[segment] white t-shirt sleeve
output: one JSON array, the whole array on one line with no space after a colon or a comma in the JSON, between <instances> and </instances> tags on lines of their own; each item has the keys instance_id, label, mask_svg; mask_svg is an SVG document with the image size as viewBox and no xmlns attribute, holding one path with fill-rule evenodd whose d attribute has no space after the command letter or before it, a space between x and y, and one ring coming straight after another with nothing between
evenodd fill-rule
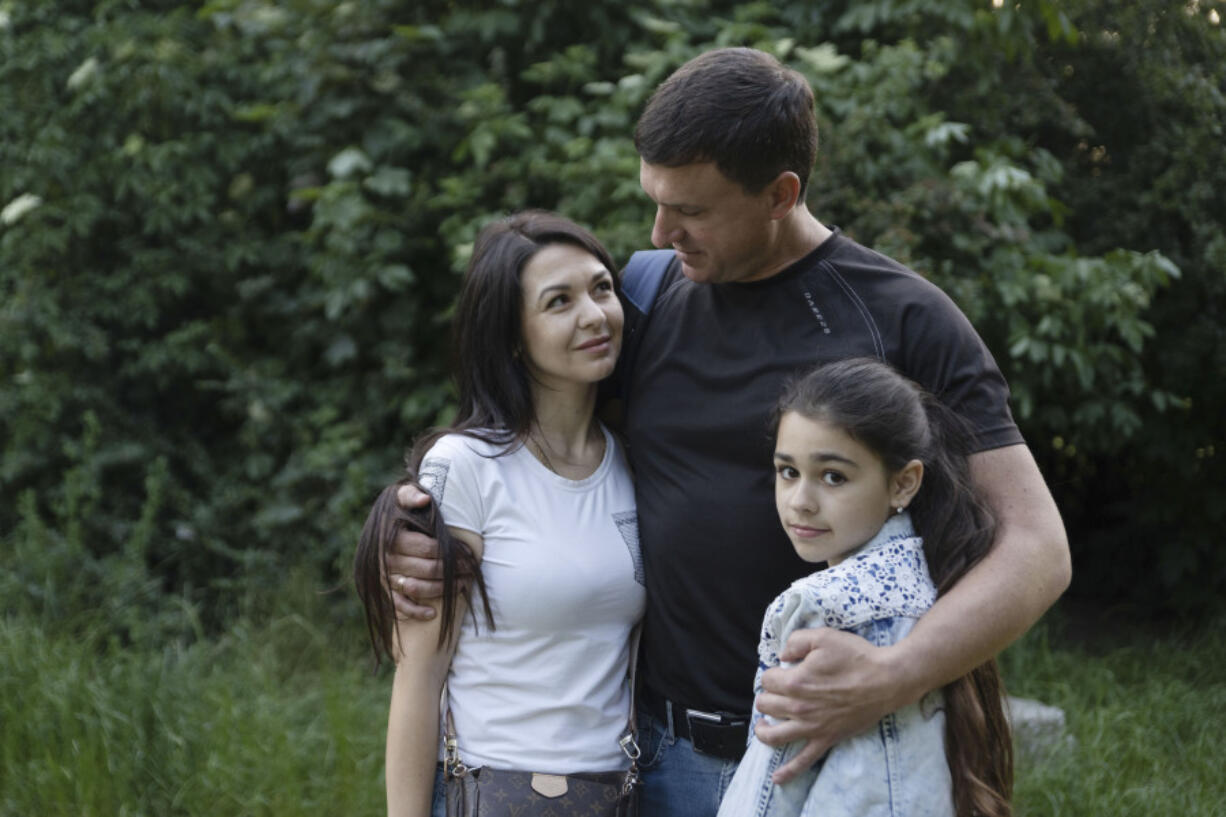
<instances>
[{"instance_id":1,"label":"white t-shirt sleeve","mask_svg":"<svg viewBox=\"0 0 1226 817\"><path fill-rule=\"evenodd\" d=\"M447 435L435 443L424 456L419 471L419 482L431 495L442 513L446 525L484 535L486 515L481 487L480 471L483 466L488 468L488 459L482 456L487 445L460 435Z\"/></svg>"}]
</instances>

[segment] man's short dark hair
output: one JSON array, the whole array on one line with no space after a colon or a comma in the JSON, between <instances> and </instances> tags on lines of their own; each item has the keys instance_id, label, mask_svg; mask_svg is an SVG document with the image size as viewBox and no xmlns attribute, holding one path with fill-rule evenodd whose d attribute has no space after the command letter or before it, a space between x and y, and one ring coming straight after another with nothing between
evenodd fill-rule
<instances>
[{"instance_id":1,"label":"man's short dark hair","mask_svg":"<svg viewBox=\"0 0 1226 817\"><path fill-rule=\"evenodd\" d=\"M650 99L635 129L635 145L643 162L672 168L699 162L714 162L722 173L751 193L759 192L783 171L792 171L800 178L802 195L817 154L817 131L812 90L804 77L764 52L747 48L725 48L707 52L685 63L659 86Z\"/></svg>"}]
</instances>

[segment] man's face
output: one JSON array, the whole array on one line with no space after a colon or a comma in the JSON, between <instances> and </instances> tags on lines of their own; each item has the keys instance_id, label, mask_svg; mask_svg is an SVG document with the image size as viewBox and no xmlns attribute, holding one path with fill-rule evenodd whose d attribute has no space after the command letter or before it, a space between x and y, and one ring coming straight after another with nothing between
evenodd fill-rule
<instances>
[{"instance_id":1,"label":"man's face","mask_svg":"<svg viewBox=\"0 0 1226 817\"><path fill-rule=\"evenodd\" d=\"M651 239L655 247L676 249L686 277L698 283L718 283L753 280L770 274L769 239L773 222L770 186L756 194L747 193L742 186L723 175L712 161L673 167L655 165L640 161L640 185L657 207Z\"/></svg>"}]
</instances>

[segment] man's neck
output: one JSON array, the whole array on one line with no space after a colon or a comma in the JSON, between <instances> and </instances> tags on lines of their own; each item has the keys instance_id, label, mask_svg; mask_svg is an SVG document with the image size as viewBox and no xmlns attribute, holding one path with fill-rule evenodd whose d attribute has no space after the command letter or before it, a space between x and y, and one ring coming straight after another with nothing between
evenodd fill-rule
<instances>
[{"instance_id":1,"label":"man's neck","mask_svg":"<svg viewBox=\"0 0 1226 817\"><path fill-rule=\"evenodd\" d=\"M812 215L802 202L796 206L781 222L767 254L768 259L759 273L744 281L759 281L772 277L806 256L830 238L833 233Z\"/></svg>"}]
</instances>

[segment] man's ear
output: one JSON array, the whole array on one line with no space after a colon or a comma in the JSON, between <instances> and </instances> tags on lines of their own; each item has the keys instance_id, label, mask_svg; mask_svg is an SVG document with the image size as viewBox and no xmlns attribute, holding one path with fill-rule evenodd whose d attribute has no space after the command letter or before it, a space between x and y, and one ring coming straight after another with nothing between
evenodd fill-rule
<instances>
[{"instance_id":1,"label":"man's ear","mask_svg":"<svg viewBox=\"0 0 1226 817\"><path fill-rule=\"evenodd\" d=\"M890 477L890 484L891 506L895 508L906 508L910 503L921 486L923 478L923 465L920 460L912 459Z\"/></svg>"},{"instance_id":2,"label":"man's ear","mask_svg":"<svg viewBox=\"0 0 1226 817\"><path fill-rule=\"evenodd\" d=\"M767 191L769 195L770 217L775 220L785 217L798 204L801 187L799 177L793 171L783 171L767 185Z\"/></svg>"}]
</instances>

